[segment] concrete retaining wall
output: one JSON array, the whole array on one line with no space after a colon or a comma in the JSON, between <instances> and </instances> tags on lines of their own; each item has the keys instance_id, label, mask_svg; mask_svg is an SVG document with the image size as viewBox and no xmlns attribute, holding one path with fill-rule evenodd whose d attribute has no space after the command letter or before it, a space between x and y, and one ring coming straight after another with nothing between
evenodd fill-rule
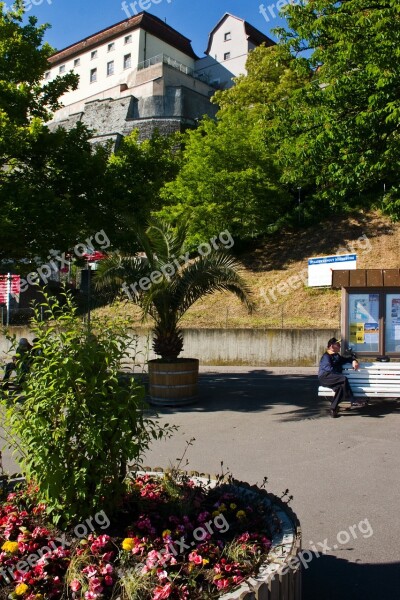
<instances>
[{"instance_id":1,"label":"concrete retaining wall","mask_svg":"<svg viewBox=\"0 0 400 600\"><path fill-rule=\"evenodd\" d=\"M184 333L185 342L184 351L180 356L199 358L202 365L240 365L263 366L317 366L329 338L340 335L339 331L332 329L311 330L304 329L188 329ZM148 335L140 334L138 341L138 348L137 363L143 363L156 356L150 351L151 341ZM33 336L27 327L11 327L10 332L15 334L17 338L26 337L31 340ZM0 339L0 362L4 361L9 348L9 341L1 334Z\"/></svg>"}]
</instances>

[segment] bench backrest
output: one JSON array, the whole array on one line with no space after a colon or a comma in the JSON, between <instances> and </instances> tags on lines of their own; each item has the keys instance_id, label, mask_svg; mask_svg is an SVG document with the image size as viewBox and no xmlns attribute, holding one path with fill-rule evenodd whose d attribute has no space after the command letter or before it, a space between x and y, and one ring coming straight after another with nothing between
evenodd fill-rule
<instances>
[{"instance_id":1,"label":"bench backrest","mask_svg":"<svg viewBox=\"0 0 400 600\"><path fill-rule=\"evenodd\" d=\"M360 363L360 369L356 371L352 369L351 364L344 365L343 372L347 376L351 386L354 391L366 389L371 391L390 392L397 392L400 396L400 363L385 363L376 362L372 363Z\"/></svg>"}]
</instances>

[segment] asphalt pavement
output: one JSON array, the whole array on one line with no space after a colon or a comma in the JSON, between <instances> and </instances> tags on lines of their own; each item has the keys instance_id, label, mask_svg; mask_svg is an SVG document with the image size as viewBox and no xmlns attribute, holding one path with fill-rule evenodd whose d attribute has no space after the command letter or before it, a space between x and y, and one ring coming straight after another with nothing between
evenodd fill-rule
<instances>
[{"instance_id":1,"label":"asphalt pavement","mask_svg":"<svg viewBox=\"0 0 400 600\"><path fill-rule=\"evenodd\" d=\"M181 457L190 438L196 438L186 455L189 462L187 469L213 474L228 469L238 479L259 484L268 476L267 489L278 496L288 489L293 498L291 505L301 521L304 548L309 549L309 562L303 573L303 600L392 600L400 598L400 560L399 549L400 531L399 504L400 442L399 437L400 401L378 401L364 409L342 410L336 420L328 415L329 402L317 397L316 368L201 367L198 402L186 407L157 409L161 421L177 425L179 429L171 439L154 443L145 460L145 465L168 467ZM16 470L11 457L4 452L3 465L11 471Z\"/></svg>"},{"instance_id":2,"label":"asphalt pavement","mask_svg":"<svg viewBox=\"0 0 400 600\"><path fill-rule=\"evenodd\" d=\"M364 409L342 410L336 420L328 415L329 402L317 396L318 383L315 368L203 367L201 371L198 401L191 406L158 410L161 421L179 425L179 430L171 439L156 443L147 456L147 465L167 467L183 454L186 439L197 438L186 454L189 461L188 469L212 474L221 472L221 463L238 479L257 484L268 476L267 489L278 496L288 488L293 498L291 505L298 516L302 527L303 547L310 550L311 559L303 573L303 600L388 600L400 598L400 534L399 499L400 451L399 429L400 421L400 402L382 401Z\"/></svg>"}]
</instances>

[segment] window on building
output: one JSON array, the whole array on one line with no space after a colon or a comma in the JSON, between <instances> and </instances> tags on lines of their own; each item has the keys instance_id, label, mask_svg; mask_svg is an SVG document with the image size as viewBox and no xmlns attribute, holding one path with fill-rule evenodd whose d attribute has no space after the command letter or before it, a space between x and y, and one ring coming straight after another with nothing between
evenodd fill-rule
<instances>
[{"instance_id":1,"label":"window on building","mask_svg":"<svg viewBox=\"0 0 400 600\"><path fill-rule=\"evenodd\" d=\"M231 54L230 52L226 52L225 54L224 52L224 61L229 60L231 58Z\"/></svg>"},{"instance_id":2,"label":"window on building","mask_svg":"<svg viewBox=\"0 0 400 600\"><path fill-rule=\"evenodd\" d=\"M99 51L95 50L91 52L91 60L93 60L97 58L98 52Z\"/></svg>"},{"instance_id":3,"label":"window on building","mask_svg":"<svg viewBox=\"0 0 400 600\"><path fill-rule=\"evenodd\" d=\"M65 65L61 65L59 68L59 72L60 74L65 72Z\"/></svg>"},{"instance_id":4,"label":"window on building","mask_svg":"<svg viewBox=\"0 0 400 600\"><path fill-rule=\"evenodd\" d=\"M47 80L51 77L50 76L51 72L49 71L47 71L44 76L44 79Z\"/></svg>"},{"instance_id":5,"label":"window on building","mask_svg":"<svg viewBox=\"0 0 400 600\"><path fill-rule=\"evenodd\" d=\"M124 44L128 44L132 42L132 35L128 35L126 36L125 36L124 40Z\"/></svg>"},{"instance_id":6,"label":"window on building","mask_svg":"<svg viewBox=\"0 0 400 600\"><path fill-rule=\"evenodd\" d=\"M123 68L126 69L130 68L131 66L131 54L128 54L124 56L123 63Z\"/></svg>"},{"instance_id":7,"label":"window on building","mask_svg":"<svg viewBox=\"0 0 400 600\"><path fill-rule=\"evenodd\" d=\"M107 49L108 52L111 52L115 50L115 43L113 42L111 43L109 43Z\"/></svg>"},{"instance_id":8,"label":"window on building","mask_svg":"<svg viewBox=\"0 0 400 600\"><path fill-rule=\"evenodd\" d=\"M76 67L80 65L80 58L78 58L74 60L74 67Z\"/></svg>"},{"instance_id":9,"label":"window on building","mask_svg":"<svg viewBox=\"0 0 400 600\"><path fill-rule=\"evenodd\" d=\"M95 69L91 69L90 74L90 83L96 82L97 80L97 68L93 68Z\"/></svg>"},{"instance_id":10,"label":"window on building","mask_svg":"<svg viewBox=\"0 0 400 600\"><path fill-rule=\"evenodd\" d=\"M231 40L231 32L226 32L224 35L224 41L228 41Z\"/></svg>"},{"instance_id":11,"label":"window on building","mask_svg":"<svg viewBox=\"0 0 400 600\"><path fill-rule=\"evenodd\" d=\"M113 75L114 73L114 61L111 61L107 63L107 76Z\"/></svg>"}]
</instances>

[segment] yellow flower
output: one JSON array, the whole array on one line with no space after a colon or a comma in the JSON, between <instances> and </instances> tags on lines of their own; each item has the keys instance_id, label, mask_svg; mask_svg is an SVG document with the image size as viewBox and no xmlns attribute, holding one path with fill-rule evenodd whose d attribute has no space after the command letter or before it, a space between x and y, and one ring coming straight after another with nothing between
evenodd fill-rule
<instances>
[{"instance_id":1,"label":"yellow flower","mask_svg":"<svg viewBox=\"0 0 400 600\"><path fill-rule=\"evenodd\" d=\"M222 504L219 506L219 510L222 512L225 512L227 509L225 505L226 504Z\"/></svg>"},{"instance_id":2,"label":"yellow flower","mask_svg":"<svg viewBox=\"0 0 400 600\"><path fill-rule=\"evenodd\" d=\"M18 542L8 541L7 541L2 545L1 549L6 552L10 554L15 554L18 552L19 546L18 547Z\"/></svg>"},{"instance_id":3,"label":"yellow flower","mask_svg":"<svg viewBox=\"0 0 400 600\"><path fill-rule=\"evenodd\" d=\"M242 519L246 517L246 515L245 511L241 510L240 510L236 513L236 517L239 519Z\"/></svg>"},{"instance_id":4,"label":"yellow flower","mask_svg":"<svg viewBox=\"0 0 400 600\"><path fill-rule=\"evenodd\" d=\"M169 536L171 534L171 530L167 529L162 532L162 536L163 538Z\"/></svg>"},{"instance_id":5,"label":"yellow flower","mask_svg":"<svg viewBox=\"0 0 400 600\"><path fill-rule=\"evenodd\" d=\"M231 509L234 510L237 508L237 505L233 503L231 503L230 506Z\"/></svg>"},{"instance_id":6,"label":"yellow flower","mask_svg":"<svg viewBox=\"0 0 400 600\"><path fill-rule=\"evenodd\" d=\"M214 512L213 510L212 517L214 518L220 515L220 511L219 510L215 510Z\"/></svg>"},{"instance_id":7,"label":"yellow flower","mask_svg":"<svg viewBox=\"0 0 400 600\"><path fill-rule=\"evenodd\" d=\"M134 547L135 545L135 541L131 538L125 538L122 543L122 548L127 551L131 551Z\"/></svg>"},{"instance_id":8,"label":"yellow flower","mask_svg":"<svg viewBox=\"0 0 400 600\"><path fill-rule=\"evenodd\" d=\"M202 564L205 565L209 563L209 559L205 559L205 557L202 561Z\"/></svg>"},{"instance_id":9,"label":"yellow flower","mask_svg":"<svg viewBox=\"0 0 400 600\"><path fill-rule=\"evenodd\" d=\"M22 583L20 583L15 589L15 593L19 596L25 595L29 588L26 584Z\"/></svg>"}]
</instances>

